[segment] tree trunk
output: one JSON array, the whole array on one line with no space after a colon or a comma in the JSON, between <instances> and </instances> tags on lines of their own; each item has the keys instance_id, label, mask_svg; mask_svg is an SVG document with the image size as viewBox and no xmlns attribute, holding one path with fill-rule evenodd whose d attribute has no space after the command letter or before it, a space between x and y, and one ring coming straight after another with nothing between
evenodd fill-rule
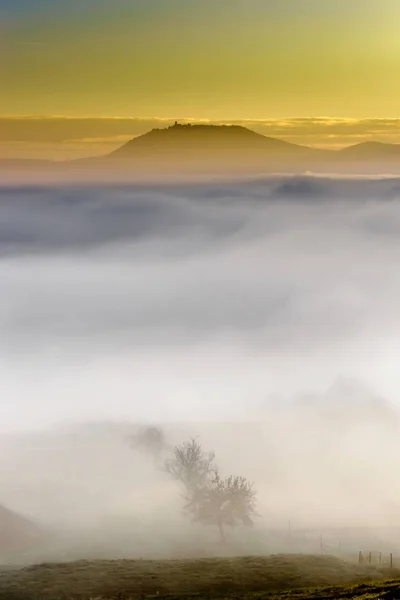
<instances>
[{"instance_id":1,"label":"tree trunk","mask_svg":"<svg viewBox=\"0 0 400 600\"><path fill-rule=\"evenodd\" d=\"M222 521L218 520L218 527L220 535L221 542L224 543L226 542L225 534Z\"/></svg>"}]
</instances>

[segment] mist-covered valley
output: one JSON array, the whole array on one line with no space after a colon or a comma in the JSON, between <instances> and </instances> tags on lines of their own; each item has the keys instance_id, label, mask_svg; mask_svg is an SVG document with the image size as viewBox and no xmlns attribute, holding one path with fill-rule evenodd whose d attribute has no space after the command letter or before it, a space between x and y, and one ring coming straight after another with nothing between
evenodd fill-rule
<instances>
[{"instance_id":1,"label":"mist-covered valley","mask_svg":"<svg viewBox=\"0 0 400 600\"><path fill-rule=\"evenodd\" d=\"M221 473L243 475L255 484L259 516L252 529L238 528L228 534L232 554L319 550L321 534L331 553L341 544L352 552L371 535L375 544L396 550L400 524L398 358L400 354L400 244L400 180L394 179L306 177L270 177L236 182L145 184L8 185L0 188L0 279L2 287L0 361L3 400L0 405L0 504L29 517L47 531L51 540L22 556L27 560L133 556L141 557L219 554L218 537L214 529L191 523L182 513L181 490L160 467L175 445L195 435L205 449L214 451ZM166 442L160 461L134 449L129 439L140 428L153 424L164 433Z\"/></svg>"}]
</instances>

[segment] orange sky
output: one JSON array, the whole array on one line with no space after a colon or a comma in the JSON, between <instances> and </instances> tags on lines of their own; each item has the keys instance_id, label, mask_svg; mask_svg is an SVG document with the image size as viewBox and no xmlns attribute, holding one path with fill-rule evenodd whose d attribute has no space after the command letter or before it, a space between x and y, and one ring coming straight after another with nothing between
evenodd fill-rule
<instances>
[{"instance_id":1,"label":"orange sky","mask_svg":"<svg viewBox=\"0 0 400 600\"><path fill-rule=\"evenodd\" d=\"M0 0L0 76L2 83L0 99L0 155L56 155L61 157L102 152L130 136L142 133L160 119L185 118L246 122L257 131L312 145L339 146L366 138L399 141L397 119L400 103L400 39L398 35L400 4L398 0L191 0L12 0ZM86 121L68 121L68 132L60 134L67 120L41 119L32 135L32 126L13 119L6 123L6 117L62 115L66 117L118 117L121 121L102 119L89 128Z\"/></svg>"}]
</instances>

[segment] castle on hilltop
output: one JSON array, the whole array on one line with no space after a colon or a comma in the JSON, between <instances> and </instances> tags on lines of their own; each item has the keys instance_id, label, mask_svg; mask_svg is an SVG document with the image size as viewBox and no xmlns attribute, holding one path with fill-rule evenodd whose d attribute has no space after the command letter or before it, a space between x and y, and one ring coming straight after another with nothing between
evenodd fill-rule
<instances>
[{"instance_id":1,"label":"castle on hilltop","mask_svg":"<svg viewBox=\"0 0 400 600\"><path fill-rule=\"evenodd\" d=\"M172 125L168 128L181 127L191 127L191 123L182 124L177 121L175 121L174 125Z\"/></svg>"},{"instance_id":2,"label":"castle on hilltop","mask_svg":"<svg viewBox=\"0 0 400 600\"><path fill-rule=\"evenodd\" d=\"M207 122L195 123L180 123L176 120L175 122L167 127L166 126L166 130L173 130L177 131L182 130L187 130L189 129L199 131L213 131L226 132L227 130L234 131L245 131L245 128L235 125L219 124L215 124Z\"/></svg>"}]
</instances>

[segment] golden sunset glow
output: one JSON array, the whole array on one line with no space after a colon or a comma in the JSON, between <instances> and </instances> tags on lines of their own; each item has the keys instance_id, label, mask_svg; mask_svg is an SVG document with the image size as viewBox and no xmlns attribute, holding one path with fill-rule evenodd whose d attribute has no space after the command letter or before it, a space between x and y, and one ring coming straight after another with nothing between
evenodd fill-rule
<instances>
[{"instance_id":1,"label":"golden sunset glow","mask_svg":"<svg viewBox=\"0 0 400 600\"><path fill-rule=\"evenodd\" d=\"M321 145L346 144L342 137L330 137L325 122L323 128L314 121L318 117L331 118L334 131L337 120L352 119L360 123L374 119L394 119L399 115L400 95L400 44L398 36L400 5L397 0L325 0L176 0L68 0L0 0L1 34L1 80L0 113L4 115L87 117L119 117L149 120L183 118L216 121L236 121L279 122L290 119L311 119L306 135L295 120L282 133L288 139L300 137L299 142ZM111 137L132 134L132 127L111 127L111 136L101 131L89 135L79 132L68 140ZM49 143L47 120L42 127L43 142ZM7 140L1 131L0 143L30 140ZM361 126L361 135L370 135L369 128ZM397 140L397 124L389 133Z\"/></svg>"}]
</instances>

